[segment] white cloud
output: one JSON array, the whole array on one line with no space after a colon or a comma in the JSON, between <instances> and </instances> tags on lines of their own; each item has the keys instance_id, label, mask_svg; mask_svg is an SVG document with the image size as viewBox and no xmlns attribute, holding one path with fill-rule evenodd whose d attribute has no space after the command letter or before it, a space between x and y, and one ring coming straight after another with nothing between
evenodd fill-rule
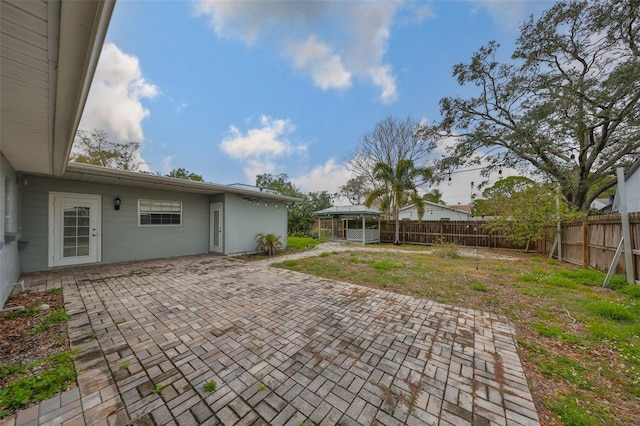
<instances>
[{"instance_id":1,"label":"white cloud","mask_svg":"<svg viewBox=\"0 0 640 426\"><path fill-rule=\"evenodd\" d=\"M391 103L397 100L397 91L394 77L391 72L391 67L384 65L370 69L372 79L377 86L381 88L381 93L380 98L383 103Z\"/></svg>"},{"instance_id":2,"label":"white cloud","mask_svg":"<svg viewBox=\"0 0 640 426\"><path fill-rule=\"evenodd\" d=\"M323 90L348 88L354 78L370 83L379 89L381 102L389 103L397 99L396 83L392 67L384 61L391 30L398 11L403 7L404 2L397 0L382 2L375 1L349 2L321 1L273 1L239 2L207 0L196 0L195 5L197 13L208 18L216 34L221 37L238 39L251 46L257 45L260 40L283 49L284 57L291 61L293 66L304 71L310 75L315 85ZM411 3L406 7L414 16L405 22L419 23L433 16L428 7L417 8Z\"/></svg>"},{"instance_id":3,"label":"white cloud","mask_svg":"<svg viewBox=\"0 0 640 426\"><path fill-rule=\"evenodd\" d=\"M176 113L180 113L183 110L188 107L188 103L184 102L181 102L180 104L176 106Z\"/></svg>"},{"instance_id":4,"label":"white cloud","mask_svg":"<svg viewBox=\"0 0 640 426\"><path fill-rule=\"evenodd\" d=\"M340 56L334 53L330 47L312 35L306 41L298 43L292 43L288 49L288 54L292 59L294 66L299 69L306 71L310 74L316 86L324 90L332 88L347 88L351 86L351 74L345 70Z\"/></svg>"},{"instance_id":5,"label":"white cloud","mask_svg":"<svg viewBox=\"0 0 640 426\"><path fill-rule=\"evenodd\" d=\"M177 157L174 155L169 155L162 158L161 161L162 174L166 174L174 168L173 164L173 160Z\"/></svg>"},{"instance_id":6,"label":"white cloud","mask_svg":"<svg viewBox=\"0 0 640 426\"><path fill-rule=\"evenodd\" d=\"M492 18L495 23L507 30L513 31L518 29L521 23L527 19L531 14L550 7L555 1L551 0L533 1L495 0L484 0L482 1L473 2L472 12L477 12L481 8L485 9Z\"/></svg>"},{"instance_id":7,"label":"white cloud","mask_svg":"<svg viewBox=\"0 0 640 426\"><path fill-rule=\"evenodd\" d=\"M223 138L220 148L230 157L244 162L245 175L249 181L253 181L256 175L262 173L270 173L275 170L277 159L294 155L305 155L307 148L306 144L292 142L289 138L296 128L289 119L273 119L267 116L262 116L258 127L249 129L244 133L235 126L230 126L228 134Z\"/></svg>"},{"instance_id":8,"label":"white cloud","mask_svg":"<svg viewBox=\"0 0 640 426\"><path fill-rule=\"evenodd\" d=\"M338 163L332 158L323 164L316 166L306 173L300 176L293 178L292 181L305 192L316 191L327 191L330 193L338 193L340 186L342 186L352 177L352 173L347 169L345 163Z\"/></svg>"},{"instance_id":9,"label":"white cloud","mask_svg":"<svg viewBox=\"0 0 640 426\"><path fill-rule=\"evenodd\" d=\"M149 110L142 105L142 100L146 98L152 98L158 94L158 88L154 85L147 82L143 76L137 57L125 53L112 43L105 43L97 67L95 75L79 127L86 130L99 129L105 130L118 141L123 142L134 140L142 141L144 137L142 127L142 122L149 114Z\"/></svg>"}]
</instances>

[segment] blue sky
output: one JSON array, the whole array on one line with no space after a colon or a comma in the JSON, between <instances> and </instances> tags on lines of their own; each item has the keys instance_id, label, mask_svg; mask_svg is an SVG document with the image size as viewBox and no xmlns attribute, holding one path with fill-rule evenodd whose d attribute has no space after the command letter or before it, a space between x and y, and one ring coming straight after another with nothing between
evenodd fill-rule
<instances>
[{"instance_id":1,"label":"blue sky","mask_svg":"<svg viewBox=\"0 0 640 426\"><path fill-rule=\"evenodd\" d=\"M439 99L445 96L473 94L473 88L460 88L451 74L454 64L468 61L474 51L492 39L501 42L503 59L507 59L518 33L519 23L531 14L537 15L553 3L546 1L274 1L138 1L118 0L80 127L105 129L117 141L142 141L140 155L149 170L165 173L179 166L204 176L205 180L218 183L254 183L258 173L286 173L304 191L327 190L334 193L350 176L345 163L362 137L386 116L430 121L439 120ZM454 173L452 183L439 186L449 204L469 203L471 181L481 181L476 172Z\"/></svg>"}]
</instances>

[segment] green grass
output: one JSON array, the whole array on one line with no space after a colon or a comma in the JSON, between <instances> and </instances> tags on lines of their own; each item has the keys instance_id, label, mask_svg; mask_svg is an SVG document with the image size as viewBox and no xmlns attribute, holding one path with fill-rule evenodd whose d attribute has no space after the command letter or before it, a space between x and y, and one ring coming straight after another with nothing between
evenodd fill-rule
<instances>
[{"instance_id":1,"label":"green grass","mask_svg":"<svg viewBox=\"0 0 640 426\"><path fill-rule=\"evenodd\" d=\"M20 407L30 403L48 399L75 382L76 378L76 373L73 362L73 352L67 351L55 354L26 366L25 370L38 369L42 372L38 374L29 376L10 382L0 390L0 408L5 409L12 409ZM14 368L20 369L20 367L11 367Z\"/></svg>"},{"instance_id":2,"label":"green grass","mask_svg":"<svg viewBox=\"0 0 640 426\"><path fill-rule=\"evenodd\" d=\"M160 394L165 387L165 386L161 384L157 384L159 385L156 385L153 391L153 393L158 394Z\"/></svg>"},{"instance_id":3,"label":"green grass","mask_svg":"<svg viewBox=\"0 0 640 426\"><path fill-rule=\"evenodd\" d=\"M476 281L472 283L472 289L479 292L486 292L488 291L488 287L485 283L478 281Z\"/></svg>"},{"instance_id":4,"label":"green grass","mask_svg":"<svg viewBox=\"0 0 640 426\"><path fill-rule=\"evenodd\" d=\"M43 332L48 330L54 324L60 323L66 321L71 318L71 315L67 314L64 309L60 309L52 312L48 315L40 320L34 327L30 334L35 334Z\"/></svg>"},{"instance_id":5,"label":"green grass","mask_svg":"<svg viewBox=\"0 0 640 426\"><path fill-rule=\"evenodd\" d=\"M608 301L597 301L589 304L585 307L588 311L603 318L618 321L632 321L637 317L627 308L619 304Z\"/></svg>"},{"instance_id":6,"label":"green grass","mask_svg":"<svg viewBox=\"0 0 640 426\"><path fill-rule=\"evenodd\" d=\"M549 405L553 412L557 414L561 419L565 426L599 426L603 424L597 417L585 410L585 407L578 402L580 400L579 395L562 396L558 397L551 401Z\"/></svg>"},{"instance_id":7,"label":"green grass","mask_svg":"<svg viewBox=\"0 0 640 426\"><path fill-rule=\"evenodd\" d=\"M631 285L626 285L618 290L619 293L627 296L634 299L640 299L640 285L636 284L629 284ZM626 284L626 279L625 282Z\"/></svg>"},{"instance_id":8,"label":"green grass","mask_svg":"<svg viewBox=\"0 0 640 426\"><path fill-rule=\"evenodd\" d=\"M132 363L128 360L123 362L122 362L119 367L120 370L128 370L130 368L131 364Z\"/></svg>"},{"instance_id":9,"label":"green grass","mask_svg":"<svg viewBox=\"0 0 640 426\"><path fill-rule=\"evenodd\" d=\"M287 250L299 250L297 251L311 249L325 241L320 239L315 239L308 237L287 237Z\"/></svg>"}]
</instances>

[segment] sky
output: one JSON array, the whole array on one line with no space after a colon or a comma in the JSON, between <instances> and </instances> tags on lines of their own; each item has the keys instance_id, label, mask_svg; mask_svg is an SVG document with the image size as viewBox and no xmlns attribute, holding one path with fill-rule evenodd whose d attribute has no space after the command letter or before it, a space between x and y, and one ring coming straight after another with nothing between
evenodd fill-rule
<instances>
[{"instance_id":1,"label":"sky","mask_svg":"<svg viewBox=\"0 0 640 426\"><path fill-rule=\"evenodd\" d=\"M222 184L242 183L255 184L255 176L262 173L285 173L302 191L336 191L352 176L346 164L364 135L372 131L377 123L388 116L431 123L440 120L439 99L449 96L472 96L476 88L459 86L452 74L453 65L469 61L473 52L493 39L502 44L500 60L509 60L521 22L553 5L545 0L410 1L307 1L118 0L114 11L79 129L103 129L117 142L141 141L140 156L145 169L163 174L177 167L202 175L206 181ZM481 182L479 171L457 170L441 184L423 190L440 189L447 204L469 204L473 183ZM448 141L443 141L435 155L442 154ZM505 168L503 177L517 173ZM495 173L488 184L499 177Z\"/></svg>"}]
</instances>

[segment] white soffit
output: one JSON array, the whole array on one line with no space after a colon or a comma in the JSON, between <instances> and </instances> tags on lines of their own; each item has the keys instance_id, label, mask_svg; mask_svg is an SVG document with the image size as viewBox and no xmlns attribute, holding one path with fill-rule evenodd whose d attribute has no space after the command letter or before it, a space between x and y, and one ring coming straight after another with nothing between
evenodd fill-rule
<instances>
[{"instance_id":1,"label":"white soffit","mask_svg":"<svg viewBox=\"0 0 640 426\"><path fill-rule=\"evenodd\" d=\"M16 170L20 171L59 175L63 173L97 62L115 0L103 1L92 0L80 1L70 1L0 0L0 150Z\"/></svg>"}]
</instances>

